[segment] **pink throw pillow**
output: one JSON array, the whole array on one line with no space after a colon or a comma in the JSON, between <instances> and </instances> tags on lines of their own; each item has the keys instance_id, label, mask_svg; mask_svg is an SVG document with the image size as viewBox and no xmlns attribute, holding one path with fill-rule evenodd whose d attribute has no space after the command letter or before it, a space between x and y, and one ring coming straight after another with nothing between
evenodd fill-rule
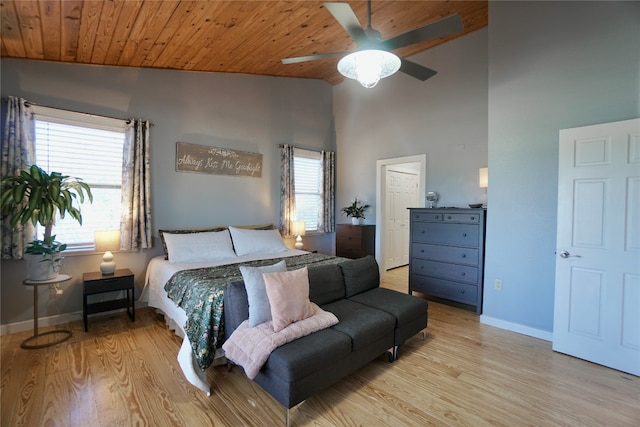
<instances>
[{"instance_id":1,"label":"pink throw pillow","mask_svg":"<svg viewBox=\"0 0 640 427\"><path fill-rule=\"evenodd\" d=\"M272 322L274 331L277 332L283 329L292 323L308 318L314 314L314 310L309 299L309 283L307 266L301 269L284 272L263 273L266 291L271 308Z\"/></svg>"}]
</instances>

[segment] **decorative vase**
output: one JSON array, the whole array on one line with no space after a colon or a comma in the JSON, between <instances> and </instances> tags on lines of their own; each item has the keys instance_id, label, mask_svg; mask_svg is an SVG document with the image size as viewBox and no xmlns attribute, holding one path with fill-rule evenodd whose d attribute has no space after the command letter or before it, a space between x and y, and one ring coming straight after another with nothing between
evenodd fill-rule
<instances>
[{"instance_id":1,"label":"decorative vase","mask_svg":"<svg viewBox=\"0 0 640 427\"><path fill-rule=\"evenodd\" d=\"M352 217L351 220L353 225L360 225L360 218Z\"/></svg>"},{"instance_id":2,"label":"decorative vase","mask_svg":"<svg viewBox=\"0 0 640 427\"><path fill-rule=\"evenodd\" d=\"M59 273L62 263L62 255L59 253L51 255L33 254L25 254L25 259L27 260L28 274L28 279L38 281L54 279Z\"/></svg>"}]
</instances>

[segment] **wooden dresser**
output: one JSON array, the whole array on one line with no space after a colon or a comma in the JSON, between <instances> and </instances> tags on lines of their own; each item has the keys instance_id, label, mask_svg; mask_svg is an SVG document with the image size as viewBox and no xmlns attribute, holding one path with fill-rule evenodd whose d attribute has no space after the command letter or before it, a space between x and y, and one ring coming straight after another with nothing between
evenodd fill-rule
<instances>
[{"instance_id":1,"label":"wooden dresser","mask_svg":"<svg viewBox=\"0 0 640 427\"><path fill-rule=\"evenodd\" d=\"M483 281L484 273L484 250L486 219L486 209L433 208L410 208L410 259L409 292L417 291L428 295L475 306L477 315L482 314Z\"/></svg>"},{"instance_id":2,"label":"wooden dresser","mask_svg":"<svg viewBox=\"0 0 640 427\"><path fill-rule=\"evenodd\" d=\"M375 225L360 225L336 224L336 255L340 257L353 258L351 259L360 258L369 255L375 256Z\"/></svg>"}]
</instances>

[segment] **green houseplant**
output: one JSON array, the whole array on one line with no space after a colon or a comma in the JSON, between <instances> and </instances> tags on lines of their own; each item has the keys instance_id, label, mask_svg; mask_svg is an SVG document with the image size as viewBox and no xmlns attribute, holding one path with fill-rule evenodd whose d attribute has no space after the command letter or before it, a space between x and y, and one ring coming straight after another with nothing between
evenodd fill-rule
<instances>
[{"instance_id":1,"label":"green houseplant","mask_svg":"<svg viewBox=\"0 0 640 427\"><path fill-rule=\"evenodd\" d=\"M22 171L18 176L4 177L1 182L0 209L3 215L10 217L10 224L15 227L19 223L23 225L30 221L35 227L38 223L45 228L43 239L34 240L27 245L24 253L37 256L37 263L31 263L29 279L36 280L45 280L54 277L59 270L61 259L60 253L66 249L67 245L56 241L52 232L56 218L63 218L68 214L82 225L82 217L79 205L84 202L86 196L92 203L93 197L89 185L80 178L69 177L58 172L48 173L36 165L32 165L28 171ZM40 272L33 272L32 266L39 270L45 270Z\"/></svg>"},{"instance_id":2,"label":"green houseplant","mask_svg":"<svg viewBox=\"0 0 640 427\"><path fill-rule=\"evenodd\" d=\"M348 217L352 218L352 224L359 224L360 219L366 219L364 214L366 210L371 206L366 204L359 200L358 201L357 196L349 206L341 208L341 212Z\"/></svg>"}]
</instances>

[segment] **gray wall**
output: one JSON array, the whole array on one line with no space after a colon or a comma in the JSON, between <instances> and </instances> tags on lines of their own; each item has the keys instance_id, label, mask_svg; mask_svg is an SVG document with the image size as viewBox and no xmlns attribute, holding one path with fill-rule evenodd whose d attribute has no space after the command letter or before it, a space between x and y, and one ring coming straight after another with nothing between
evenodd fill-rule
<instances>
[{"instance_id":1,"label":"gray wall","mask_svg":"<svg viewBox=\"0 0 640 427\"><path fill-rule=\"evenodd\" d=\"M479 167L489 166L488 221L483 322L550 339L553 323L557 189L558 131L563 128L639 117L640 3L636 2L490 2L489 28L480 30L412 57L417 62L438 70L439 74L422 84L400 74L381 81L375 89L367 91L351 80L336 86L334 92L338 162L338 206L344 206L355 194L375 204L375 164L378 159L427 153L426 188L441 193L440 206L464 206L485 196L477 187ZM495 279L503 279L504 289L500 292L492 290ZM369 212L366 223L375 223L375 209Z\"/></svg>"},{"instance_id":2,"label":"gray wall","mask_svg":"<svg viewBox=\"0 0 640 427\"><path fill-rule=\"evenodd\" d=\"M491 319L549 332L553 330L557 191L558 133L560 129L640 117L639 101L640 33L640 2L530 2L490 2L489 15L489 198L484 304L484 314ZM493 289L494 279L503 279L503 290L499 292Z\"/></svg>"},{"instance_id":3,"label":"gray wall","mask_svg":"<svg viewBox=\"0 0 640 427\"><path fill-rule=\"evenodd\" d=\"M436 70L438 74L423 83L400 72L380 81L375 88L367 90L354 80L346 80L334 88L334 113L336 122L338 207L346 206L356 195L373 206L367 213L366 223L376 224L376 160L422 154L427 154L426 191L437 191L440 197L439 206L467 207L467 203L486 202L486 193L478 187L478 169L487 165L487 29L484 28L411 57L413 61ZM338 217L338 222L349 222L347 217Z\"/></svg>"},{"instance_id":4,"label":"gray wall","mask_svg":"<svg viewBox=\"0 0 640 427\"><path fill-rule=\"evenodd\" d=\"M323 81L228 74L219 74L63 64L24 60L2 59L1 93L3 97L10 95L19 96L43 105L121 118L136 117L147 119L154 123L151 133L151 160L153 229L156 236L158 228L180 228L267 223L279 223L279 144L286 143L309 149L335 149L332 107L332 87ZM217 176L175 172L175 144L179 141L254 152L263 154L263 178ZM25 276L24 261L1 261L1 325L32 319L33 289L20 285ZM43 289L39 315L44 317L80 311L82 307L81 272L94 271L99 267L100 256L96 254L81 256L66 256L64 271L74 279L63 286L63 296L49 298ZM146 262L160 250L157 244L154 250L137 253L115 253L117 266L132 268L139 288L143 285ZM305 236L305 247L332 254L334 235Z\"/></svg>"}]
</instances>

